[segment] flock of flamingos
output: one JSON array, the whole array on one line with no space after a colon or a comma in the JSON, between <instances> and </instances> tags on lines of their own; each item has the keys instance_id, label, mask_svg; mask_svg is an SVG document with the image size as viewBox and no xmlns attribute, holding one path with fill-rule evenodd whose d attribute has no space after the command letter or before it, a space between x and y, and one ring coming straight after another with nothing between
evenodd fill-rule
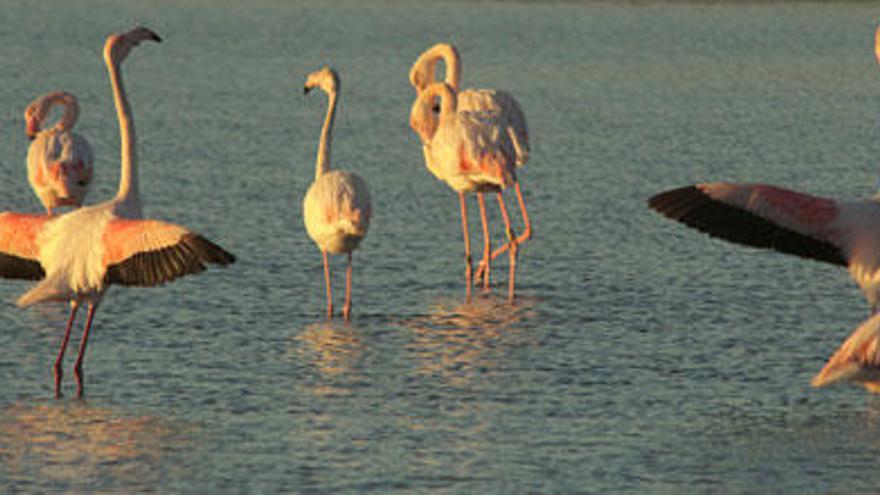
<instances>
[{"instance_id":1,"label":"flock of flamingos","mask_svg":"<svg viewBox=\"0 0 880 495\"><path fill-rule=\"evenodd\" d=\"M139 27L107 37L104 51L120 127L121 157L119 190L114 198L98 204L82 207L93 173L91 148L84 138L71 132L79 112L75 96L61 91L39 97L25 110L26 132L32 141L28 153L28 179L47 214L0 212L0 277L40 281L17 300L19 307L48 302L70 303L71 310L53 368L56 396L61 396L62 363L79 306L87 305L88 313L74 367L78 398L84 394L83 359L95 312L110 285L153 286L205 270L206 264L229 265L236 257L216 244L181 225L143 218L138 185L135 129L120 70L121 62L143 41L161 42L159 36L147 28ZM529 159L529 145L525 118L515 99L503 90L460 90L460 59L454 47L441 42L419 55L409 74L416 93L409 124L421 139L426 167L459 194L465 253L466 296L470 298L472 285L481 283L489 289L490 261L507 252L509 260L508 300L514 299L516 260L520 246L532 237L532 229L516 170ZM880 262L880 198L845 202L804 194L765 184L704 183L663 192L649 199L649 206L662 214L708 234L737 243L780 251L847 267L870 303L872 315L846 340L811 383L818 387L845 380L864 384L871 392L880 392ZM303 91L320 88L329 98L317 154L315 178L304 198L303 213L306 230L323 254L328 317L334 316L328 258L329 254L347 254L348 262L343 318L351 318L352 253L366 236L372 211L367 183L353 172L331 169L331 141L340 85L338 74L328 66L308 75ZM477 195L483 234L482 258L474 272L470 249L466 196L469 192ZM493 250L489 235L484 194L494 192L506 227L507 241ZM502 192L512 185L525 226L521 235L514 232ZM52 108L60 105L66 109L55 127L42 128ZM436 81L438 62L445 63L445 80ZM880 32L878 28L874 48L880 62Z\"/></svg>"}]
</instances>

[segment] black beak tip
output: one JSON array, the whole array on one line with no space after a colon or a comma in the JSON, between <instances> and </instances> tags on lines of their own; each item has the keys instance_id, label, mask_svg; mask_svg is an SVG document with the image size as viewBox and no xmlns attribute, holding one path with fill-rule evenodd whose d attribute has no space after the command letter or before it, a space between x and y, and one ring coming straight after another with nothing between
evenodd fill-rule
<instances>
[{"instance_id":1,"label":"black beak tip","mask_svg":"<svg viewBox=\"0 0 880 495\"><path fill-rule=\"evenodd\" d=\"M311 88L307 86L304 86L303 89L303 94L306 95L310 92Z\"/></svg>"}]
</instances>

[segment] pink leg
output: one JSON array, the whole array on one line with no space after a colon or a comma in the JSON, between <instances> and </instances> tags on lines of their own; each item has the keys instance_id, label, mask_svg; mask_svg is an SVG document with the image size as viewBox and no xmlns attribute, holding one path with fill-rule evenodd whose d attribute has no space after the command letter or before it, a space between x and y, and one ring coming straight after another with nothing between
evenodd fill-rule
<instances>
[{"instance_id":1,"label":"pink leg","mask_svg":"<svg viewBox=\"0 0 880 495\"><path fill-rule=\"evenodd\" d=\"M330 277L329 266L329 262L327 250L322 252L323 256L324 272L325 279L327 300L327 315L328 319L332 318L333 312L332 293Z\"/></svg>"},{"instance_id":2,"label":"pink leg","mask_svg":"<svg viewBox=\"0 0 880 495\"><path fill-rule=\"evenodd\" d=\"M515 243L518 245L530 240L533 234L532 227L521 191L519 182L515 182L515 188L520 208L523 218L525 226L525 229L521 235L516 238ZM511 246L509 242L492 252L491 257L493 260L498 256L509 250Z\"/></svg>"},{"instance_id":3,"label":"pink leg","mask_svg":"<svg viewBox=\"0 0 880 495\"><path fill-rule=\"evenodd\" d=\"M345 303L343 309L343 315L345 320L350 320L351 302L351 295L352 273L352 253L348 251L348 265L346 277L346 288Z\"/></svg>"},{"instance_id":4,"label":"pink leg","mask_svg":"<svg viewBox=\"0 0 880 495\"><path fill-rule=\"evenodd\" d=\"M76 361L74 365L74 374L77 384L77 398L82 398L84 393L84 384L82 368L83 360L95 312L97 308L97 304L90 304L84 331L82 336Z\"/></svg>"},{"instance_id":5,"label":"pink leg","mask_svg":"<svg viewBox=\"0 0 880 495\"><path fill-rule=\"evenodd\" d=\"M489 233L487 217L483 193L478 192L477 197L480 210L484 241L484 247L483 258L479 264L475 283L479 283L481 274L484 274L483 285L484 290L488 291L490 288L490 267L491 245L491 241Z\"/></svg>"},{"instance_id":6,"label":"pink leg","mask_svg":"<svg viewBox=\"0 0 880 495\"><path fill-rule=\"evenodd\" d=\"M68 345L71 331L79 305L75 302L71 302L71 310L66 327L64 336L54 364L53 371L55 382L55 398L61 398L61 384L63 375L62 364L67 345Z\"/></svg>"},{"instance_id":7,"label":"pink leg","mask_svg":"<svg viewBox=\"0 0 880 495\"><path fill-rule=\"evenodd\" d=\"M500 190L497 196L500 208L505 225L509 248L509 266L508 298L509 302L513 302L515 290L515 278L516 258L518 250L515 235L511 226L511 222Z\"/></svg>"},{"instance_id":8,"label":"pink leg","mask_svg":"<svg viewBox=\"0 0 880 495\"><path fill-rule=\"evenodd\" d=\"M471 299L472 271L472 261L470 253L470 248L468 228L467 212L465 196L465 192L459 192L462 221L462 225L465 250L466 274L466 299L469 303Z\"/></svg>"}]
</instances>

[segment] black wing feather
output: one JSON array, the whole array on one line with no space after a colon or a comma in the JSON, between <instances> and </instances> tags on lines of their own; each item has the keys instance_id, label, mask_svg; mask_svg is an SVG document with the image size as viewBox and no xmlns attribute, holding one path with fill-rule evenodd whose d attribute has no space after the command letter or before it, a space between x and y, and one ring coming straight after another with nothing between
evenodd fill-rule
<instances>
[{"instance_id":1,"label":"black wing feather","mask_svg":"<svg viewBox=\"0 0 880 495\"><path fill-rule=\"evenodd\" d=\"M780 226L760 216L741 208L715 200L695 186L687 186L658 194L649 199L648 203L651 208L669 218L683 223L697 230L725 240L745 245L773 250L842 266L848 266L847 258L839 247L831 243L814 238Z\"/></svg>"}]
</instances>

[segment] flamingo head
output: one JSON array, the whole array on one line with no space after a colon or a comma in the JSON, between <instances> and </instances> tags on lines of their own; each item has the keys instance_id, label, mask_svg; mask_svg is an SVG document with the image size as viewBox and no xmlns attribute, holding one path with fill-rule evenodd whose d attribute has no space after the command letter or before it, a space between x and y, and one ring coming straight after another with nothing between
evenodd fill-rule
<instances>
[{"instance_id":1,"label":"flamingo head","mask_svg":"<svg viewBox=\"0 0 880 495\"><path fill-rule=\"evenodd\" d=\"M313 88L317 87L329 94L335 94L338 90L340 83L338 75L335 70L327 66L322 68L309 74L304 85L304 94L308 94Z\"/></svg>"},{"instance_id":2,"label":"flamingo head","mask_svg":"<svg viewBox=\"0 0 880 495\"><path fill-rule=\"evenodd\" d=\"M32 111L32 107L28 107L25 112L25 132L28 139L32 141L37 135L41 129L41 125L42 117L37 117Z\"/></svg>"},{"instance_id":3,"label":"flamingo head","mask_svg":"<svg viewBox=\"0 0 880 495\"><path fill-rule=\"evenodd\" d=\"M24 114L26 130L26 135L29 140L33 140L39 132L41 132L46 118L53 107L57 105L62 105L65 109L64 115L52 129L57 132L70 130L77 121L79 114L79 106L76 97L71 93L64 91L55 91L40 96L30 104L25 110Z\"/></svg>"},{"instance_id":4,"label":"flamingo head","mask_svg":"<svg viewBox=\"0 0 880 495\"><path fill-rule=\"evenodd\" d=\"M437 104L436 97L423 92L418 96L411 109L410 120L410 126L419 136L423 143L429 142L437 131L439 117L433 110Z\"/></svg>"},{"instance_id":5,"label":"flamingo head","mask_svg":"<svg viewBox=\"0 0 880 495\"><path fill-rule=\"evenodd\" d=\"M156 33L149 29L144 27L136 27L121 34L113 34L108 37L105 43L104 52L105 61L109 64L119 64L125 59L131 50L143 41L147 40L161 43L161 39Z\"/></svg>"}]
</instances>

